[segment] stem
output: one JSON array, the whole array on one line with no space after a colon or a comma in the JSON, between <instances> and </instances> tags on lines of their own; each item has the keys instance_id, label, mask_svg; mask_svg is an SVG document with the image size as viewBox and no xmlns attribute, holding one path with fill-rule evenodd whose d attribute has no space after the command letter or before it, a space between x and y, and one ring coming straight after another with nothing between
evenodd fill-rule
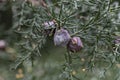
<instances>
[{"instance_id":1,"label":"stem","mask_svg":"<svg viewBox=\"0 0 120 80\"><path fill-rule=\"evenodd\" d=\"M70 52L70 51L67 50L68 59L69 67L72 63L72 58Z\"/></svg>"},{"instance_id":2,"label":"stem","mask_svg":"<svg viewBox=\"0 0 120 80\"><path fill-rule=\"evenodd\" d=\"M80 79L74 75L71 75L77 80L82 80Z\"/></svg>"},{"instance_id":3,"label":"stem","mask_svg":"<svg viewBox=\"0 0 120 80\"><path fill-rule=\"evenodd\" d=\"M68 71L69 73L68 72L69 76L66 80L73 80L74 77L76 80L80 80L80 79L76 77L76 76L71 74L72 66L71 67L72 62L72 58L71 54L69 50L67 50L67 53L65 55L66 64L67 63L69 64L64 66L70 70ZM64 71L65 71L65 70L64 69Z\"/></svg>"}]
</instances>

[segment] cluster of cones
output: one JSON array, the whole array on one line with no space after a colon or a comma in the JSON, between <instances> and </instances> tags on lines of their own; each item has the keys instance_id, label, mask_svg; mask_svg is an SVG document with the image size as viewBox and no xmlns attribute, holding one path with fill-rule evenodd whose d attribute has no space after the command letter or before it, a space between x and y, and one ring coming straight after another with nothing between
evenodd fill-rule
<instances>
[{"instance_id":1,"label":"cluster of cones","mask_svg":"<svg viewBox=\"0 0 120 80\"><path fill-rule=\"evenodd\" d=\"M48 36L51 32L53 28L54 29L54 33L52 33L54 36L54 44L57 46L67 47L68 50L72 52L77 52L79 51L83 48L83 44L80 38L81 37L75 37L77 36L71 37L69 33L66 29L63 28L57 29L56 30L55 23L54 21L48 21L50 22L46 22L43 24L44 26L45 31Z\"/></svg>"}]
</instances>

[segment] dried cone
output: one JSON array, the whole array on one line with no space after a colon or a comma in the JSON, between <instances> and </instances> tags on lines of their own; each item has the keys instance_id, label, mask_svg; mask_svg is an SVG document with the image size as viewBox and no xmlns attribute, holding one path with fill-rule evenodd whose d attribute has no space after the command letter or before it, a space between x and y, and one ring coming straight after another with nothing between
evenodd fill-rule
<instances>
[{"instance_id":1,"label":"dried cone","mask_svg":"<svg viewBox=\"0 0 120 80\"><path fill-rule=\"evenodd\" d=\"M47 21L49 22L45 22L42 24L44 27L44 33L49 36L54 34L55 32L55 22L53 21Z\"/></svg>"},{"instance_id":2,"label":"dried cone","mask_svg":"<svg viewBox=\"0 0 120 80\"><path fill-rule=\"evenodd\" d=\"M70 50L72 52L76 52L80 51L83 47L83 44L80 38L78 37L75 37L71 38L71 39L68 44L67 46L68 50Z\"/></svg>"},{"instance_id":3,"label":"dried cone","mask_svg":"<svg viewBox=\"0 0 120 80\"><path fill-rule=\"evenodd\" d=\"M46 22L43 24L45 30L46 29L54 28L55 24L55 22L53 21L50 21Z\"/></svg>"},{"instance_id":4,"label":"dried cone","mask_svg":"<svg viewBox=\"0 0 120 80\"><path fill-rule=\"evenodd\" d=\"M59 29L61 30L57 30L54 35L54 44L57 46L66 46L70 40L71 36L70 38L70 35L67 30L63 29Z\"/></svg>"}]
</instances>

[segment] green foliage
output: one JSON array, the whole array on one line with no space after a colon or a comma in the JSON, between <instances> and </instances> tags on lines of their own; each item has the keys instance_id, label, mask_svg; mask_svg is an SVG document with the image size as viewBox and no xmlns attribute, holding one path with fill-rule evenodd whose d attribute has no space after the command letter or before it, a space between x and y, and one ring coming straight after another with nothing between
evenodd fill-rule
<instances>
[{"instance_id":1,"label":"green foliage","mask_svg":"<svg viewBox=\"0 0 120 80\"><path fill-rule=\"evenodd\" d=\"M43 47L46 40L46 35L42 32L44 31L44 27L42 24L47 21L55 20L57 24L55 29L59 29L60 27L65 28L70 32L71 36L77 36L81 37L84 44L84 48L80 53L76 54L74 54L69 52L65 53L65 58L66 60L64 65L63 74L67 80L72 80L74 76L70 72L74 70L74 66L79 68L80 66L78 65L82 65L85 69L90 70L94 67L104 67L104 69L108 69L110 67L115 63L119 63L119 54L118 50L114 51L112 42L114 39L115 33L118 32L118 27L119 19L117 19L117 15L119 11L119 7L117 7L113 6L111 1L107 0L102 0L96 1L90 0L76 1L72 0L70 1L65 0L61 1L53 1L53 3L52 3L48 1L47 4L48 2L47 9L40 5L38 6L32 6L29 2L23 1L19 8L21 8L20 9L17 14L18 22L17 26L14 28L17 28L16 32L22 34L21 43L21 47L24 47L23 51L22 49L21 49L23 53L29 54L30 59L34 59L30 57L33 57L36 53L40 54L40 51L42 45ZM85 59L85 63L79 63L75 64L76 60L81 58ZM24 61L24 60L28 58L25 54L25 58L23 57L21 58L20 63ZM73 58L76 57L75 59Z\"/></svg>"},{"instance_id":2,"label":"green foliage","mask_svg":"<svg viewBox=\"0 0 120 80\"><path fill-rule=\"evenodd\" d=\"M20 67L21 65L25 67L25 69L31 68L27 66L31 66L32 72L26 71L26 75L25 79L28 80L49 80L50 76L52 80L86 80L84 79L89 80L88 78L95 74L98 78L102 80L105 79L110 79L104 76L108 76L110 72L107 71L111 69L111 67L116 67L116 64L119 64L120 54L120 44L115 44L114 41L116 36L120 36L120 6L115 3L111 0L46 0L45 3L47 6L40 5L44 3L42 2L38 5L33 2L31 2L31 0L26 1L20 0L22 1L11 1L11 3L13 11L13 29L18 36L17 37L19 36L17 45L16 49L18 54L18 57L16 61L12 66L11 69L16 69ZM48 27L53 31L49 32L53 35L49 35L45 34L45 29L43 23L54 20L55 22L55 26L56 30L62 28L64 28L69 31L71 37L76 36L80 37L82 40L84 47L81 52L73 53L69 51L65 48L59 48L53 45L54 29L53 27ZM45 62L50 60L53 67L53 68L50 67L51 70L47 70L50 68L43 69L50 73L45 76L45 72L43 71L41 72L41 76L39 77L34 74L34 70L37 65L39 64L43 66L44 66ZM54 58L53 56L58 57L58 59L60 55L60 60L48 59L50 58ZM117 75L115 80L120 77ZM28 64L24 64L28 62L26 61L30 62ZM38 60L40 60L41 64L40 64ZM53 61L56 61L55 65ZM49 65L49 61L47 64ZM29 78L30 76L30 79L26 79ZM54 55L57 54L56 56ZM51 56L53 57L48 57ZM43 64L42 62L43 59ZM53 78L52 76L53 73Z\"/></svg>"}]
</instances>

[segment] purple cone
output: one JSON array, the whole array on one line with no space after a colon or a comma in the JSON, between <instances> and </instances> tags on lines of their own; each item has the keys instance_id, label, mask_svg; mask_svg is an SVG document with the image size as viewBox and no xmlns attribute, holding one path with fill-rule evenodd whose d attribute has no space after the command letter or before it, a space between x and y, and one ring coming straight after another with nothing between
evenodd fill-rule
<instances>
[{"instance_id":1,"label":"purple cone","mask_svg":"<svg viewBox=\"0 0 120 80\"><path fill-rule=\"evenodd\" d=\"M0 50L5 50L6 46L6 42L4 40L0 40Z\"/></svg>"},{"instance_id":2,"label":"purple cone","mask_svg":"<svg viewBox=\"0 0 120 80\"><path fill-rule=\"evenodd\" d=\"M70 38L70 35L67 30L63 29L59 29L61 30L57 30L54 35L54 44L57 46L66 46L70 40L71 36Z\"/></svg>"},{"instance_id":3,"label":"purple cone","mask_svg":"<svg viewBox=\"0 0 120 80\"><path fill-rule=\"evenodd\" d=\"M80 51L83 47L83 44L80 38L78 37L75 37L71 38L71 39L68 44L67 46L68 50L70 50L72 52L76 52Z\"/></svg>"},{"instance_id":4,"label":"purple cone","mask_svg":"<svg viewBox=\"0 0 120 80\"><path fill-rule=\"evenodd\" d=\"M115 37L114 43L116 44L120 44L120 36L116 36L118 37Z\"/></svg>"}]
</instances>

